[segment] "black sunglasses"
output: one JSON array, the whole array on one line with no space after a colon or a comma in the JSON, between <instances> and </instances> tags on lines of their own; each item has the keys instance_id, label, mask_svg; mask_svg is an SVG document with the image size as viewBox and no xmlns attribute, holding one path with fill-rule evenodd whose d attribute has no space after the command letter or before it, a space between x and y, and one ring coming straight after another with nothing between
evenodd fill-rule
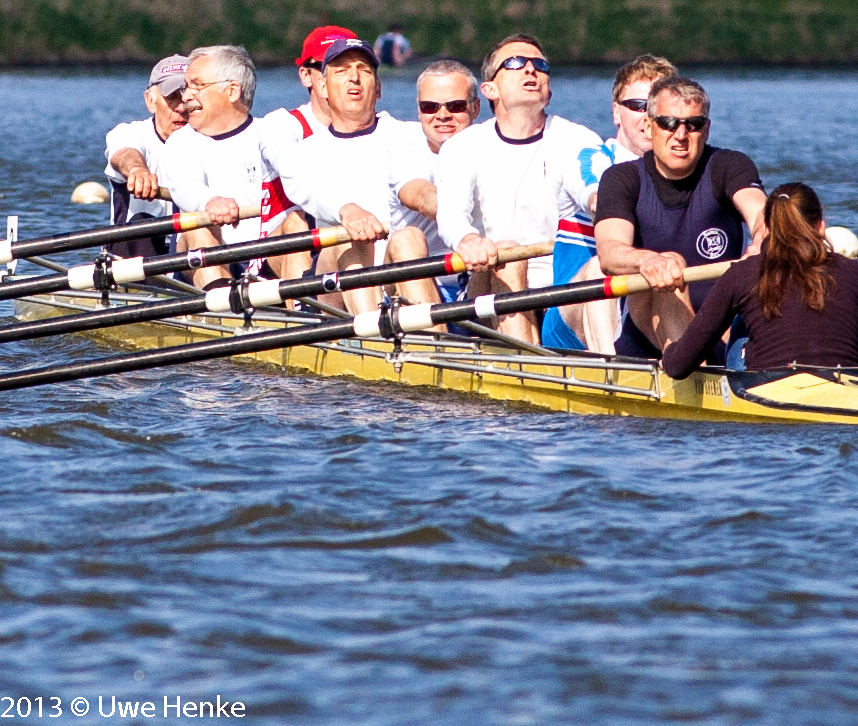
<instances>
[{"instance_id":1,"label":"black sunglasses","mask_svg":"<svg viewBox=\"0 0 858 726\"><path fill-rule=\"evenodd\" d=\"M669 116L653 116L652 121L661 129L670 132L675 132L680 125L684 125L688 132L698 132L702 130L709 121L708 117L702 116L694 116L686 118L680 118Z\"/></svg>"},{"instance_id":2,"label":"black sunglasses","mask_svg":"<svg viewBox=\"0 0 858 726\"><path fill-rule=\"evenodd\" d=\"M308 60L302 64L303 67L309 69L315 69L321 72L322 68L322 63L318 61Z\"/></svg>"},{"instance_id":3,"label":"black sunglasses","mask_svg":"<svg viewBox=\"0 0 858 726\"><path fill-rule=\"evenodd\" d=\"M512 56L504 60L497 69L489 80L493 80L502 69L513 70L519 70L524 69L528 62L532 63L535 70L550 76L550 65L545 59L536 57Z\"/></svg>"},{"instance_id":4,"label":"black sunglasses","mask_svg":"<svg viewBox=\"0 0 858 726\"><path fill-rule=\"evenodd\" d=\"M418 101L418 106L421 114L431 115L437 113L443 106L451 113L462 113L467 111L471 101L464 99L459 100L453 100L443 103L431 101Z\"/></svg>"},{"instance_id":5,"label":"black sunglasses","mask_svg":"<svg viewBox=\"0 0 858 726\"><path fill-rule=\"evenodd\" d=\"M630 110L631 111L640 113L646 111L648 102L647 99L627 99L618 102L618 104Z\"/></svg>"}]
</instances>

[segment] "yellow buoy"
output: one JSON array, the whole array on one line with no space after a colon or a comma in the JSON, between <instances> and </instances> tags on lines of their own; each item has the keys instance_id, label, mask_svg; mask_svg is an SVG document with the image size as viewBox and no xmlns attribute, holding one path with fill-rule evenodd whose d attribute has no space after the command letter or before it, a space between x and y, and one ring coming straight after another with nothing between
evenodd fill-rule
<instances>
[{"instance_id":1,"label":"yellow buoy","mask_svg":"<svg viewBox=\"0 0 858 726\"><path fill-rule=\"evenodd\" d=\"M826 236L832 247L833 251L849 258L858 258L858 237L850 229L839 226L831 226L826 228Z\"/></svg>"},{"instance_id":2,"label":"yellow buoy","mask_svg":"<svg viewBox=\"0 0 858 726\"><path fill-rule=\"evenodd\" d=\"M105 186L97 182L89 181L76 186L71 196L71 202L82 204L99 204L108 202L109 198L109 193Z\"/></svg>"}]
</instances>

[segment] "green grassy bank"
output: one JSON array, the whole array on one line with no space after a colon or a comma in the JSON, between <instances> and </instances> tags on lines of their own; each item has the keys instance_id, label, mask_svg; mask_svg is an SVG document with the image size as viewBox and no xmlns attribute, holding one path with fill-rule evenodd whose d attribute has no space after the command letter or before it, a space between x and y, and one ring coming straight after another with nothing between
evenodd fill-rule
<instances>
[{"instance_id":1,"label":"green grassy bank","mask_svg":"<svg viewBox=\"0 0 858 726\"><path fill-rule=\"evenodd\" d=\"M8 65L97 62L148 62L177 51L187 51L197 46L225 42L245 45L260 63L292 62L307 31L321 23L343 24L372 40L393 20L401 21L418 54L427 56L440 55L478 61L495 41L512 32L528 32L540 37L554 63L617 63L646 50L664 54L676 62L842 64L858 60L858 0L473 0L464 3L451 0L309 0L182 0L0 0L0 63Z\"/></svg>"}]
</instances>

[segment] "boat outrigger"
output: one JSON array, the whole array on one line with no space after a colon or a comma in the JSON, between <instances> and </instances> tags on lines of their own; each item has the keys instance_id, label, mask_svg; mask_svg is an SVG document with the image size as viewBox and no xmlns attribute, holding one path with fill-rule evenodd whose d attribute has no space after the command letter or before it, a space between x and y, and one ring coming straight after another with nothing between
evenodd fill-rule
<instances>
[{"instance_id":1,"label":"boat outrigger","mask_svg":"<svg viewBox=\"0 0 858 726\"><path fill-rule=\"evenodd\" d=\"M796 367L762 372L739 372L705 367L683 382L670 379L660 368L657 361L595 355L589 353L547 350L537 353L492 340L453 335L410 333L391 340L378 335L361 338L347 338L243 354L286 370L452 390L574 414L604 414L717 421L858 423L858 370ZM284 311L256 313L251 327L246 327L244 315L228 313L166 319L156 322L101 329L95 333L104 340L141 349L169 351L178 347L214 341L229 344L253 332L303 329L314 319ZM18 314L24 321L62 313L99 310L101 294L69 291L15 301ZM128 293L111 295L114 307L134 306L152 301L153 296Z\"/></svg>"},{"instance_id":2,"label":"boat outrigger","mask_svg":"<svg viewBox=\"0 0 858 726\"><path fill-rule=\"evenodd\" d=\"M32 279L7 278L0 286L0 297L15 297L16 312L22 323L0 327L0 342L86 329L107 340L147 351L50 367L0 374L0 389L4 390L236 355L246 356L287 370L447 389L576 414L604 414L717 421L858 423L858 369L828 369L799 366L759 372L739 372L706 366L682 382L669 378L656 361L551 349L520 343L469 321L525 310L630 294L649 287L639 274L434 305L392 305L354 318L306 298L300 298L317 312L294 312L269 305L313 293L314 280L243 282L202 295L188 285L183 292L133 283L117 286L107 263L67 269L38 260L61 274ZM341 274L336 285L382 284L411 275L429 277L457 270L462 261L450 256ZM175 256L121 261L139 279L189 261ZM279 241L282 245L336 243L335 228ZM686 281L709 279L723 273L729 262L685 269ZM462 322L481 337L420 332L437 324ZM331 279L327 276L318 279L319 292L330 289ZM534 246L530 255L548 253ZM34 322L59 315L55 322ZM24 297L4 293L19 289Z\"/></svg>"}]
</instances>

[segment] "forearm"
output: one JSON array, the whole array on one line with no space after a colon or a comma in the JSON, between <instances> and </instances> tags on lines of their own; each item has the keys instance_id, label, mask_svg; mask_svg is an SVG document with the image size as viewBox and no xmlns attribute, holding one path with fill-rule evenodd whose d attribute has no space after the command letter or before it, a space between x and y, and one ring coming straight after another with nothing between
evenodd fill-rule
<instances>
[{"instance_id":1,"label":"forearm","mask_svg":"<svg viewBox=\"0 0 858 726\"><path fill-rule=\"evenodd\" d=\"M437 216L438 203L437 198L437 187L432 183L423 179L416 179L405 184L401 189L398 194L400 201L407 207L430 219L435 220Z\"/></svg>"},{"instance_id":2,"label":"forearm","mask_svg":"<svg viewBox=\"0 0 858 726\"><path fill-rule=\"evenodd\" d=\"M134 172L139 171L149 171L144 157L142 153L136 149L130 148L123 148L114 153L109 160L112 167L126 179Z\"/></svg>"},{"instance_id":3,"label":"forearm","mask_svg":"<svg viewBox=\"0 0 858 726\"><path fill-rule=\"evenodd\" d=\"M655 253L651 251L639 249L620 241L611 239L603 240L597 240L597 251L601 267L605 273L610 275L635 274L639 272L642 261Z\"/></svg>"}]
</instances>

